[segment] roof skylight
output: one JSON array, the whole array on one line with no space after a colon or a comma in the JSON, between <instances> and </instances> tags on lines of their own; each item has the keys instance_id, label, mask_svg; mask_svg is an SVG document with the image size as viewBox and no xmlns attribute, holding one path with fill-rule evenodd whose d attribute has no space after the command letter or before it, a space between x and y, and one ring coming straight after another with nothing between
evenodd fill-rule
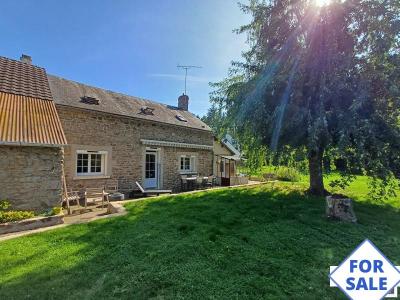
<instances>
[{"instance_id":1,"label":"roof skylight","mask_svg":"<svg viewBox=\"0 0 400 300\"><path fill-rule=\"evenodd\" d=\"M151 108L147 106L143 106L142 108L141 106L141 113L145 114L146 115L154 115L153 110L154 112L154 108Z\"/></svg>"},{"instance_id":2,"label":"roof skylight","mask_svg":"<svg viewBox=\"0 0 400 300\"><path fill-rule=\"evenodd\" d=\"M179 121L186 122L187 122L187 118L186 120L182 115L178 114L177 113L176 117Z\"/></svg>"},{"instance_id":3,"label":"roof skylight","mask_svg":"<svg viewBox=\"0 0 400 300\"><path fill-rule=\"evenodd\" d=\"M82 98L81 96L81 102L86 104L95 105L99 105L99 99L98 99L94 97L87 96L83 96Z\"/></svg>"}]
</instances>

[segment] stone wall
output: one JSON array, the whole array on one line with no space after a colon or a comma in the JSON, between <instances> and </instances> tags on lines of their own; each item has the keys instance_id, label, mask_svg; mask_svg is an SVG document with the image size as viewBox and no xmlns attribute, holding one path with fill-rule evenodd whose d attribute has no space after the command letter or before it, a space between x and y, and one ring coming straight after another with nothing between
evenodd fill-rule
<instances>
[{"instance_id":1,"label":"stone wall","mask_svg":"<svg viewBox=\"0 0 400 300\"><path fill-rule=\"evenodd\" d=\"M43 147L29 146L31 147L19 146L0 146L0 200L6 199L10 201L13 209L42 211L56 206L60 206L62 194L62 179L63 151L59 148Z\"/></svg>"},{"instance_id":2,"label":"stone wall","mask_svg":"<svg viewBox=\"0 0 400 300\"><path fill-rule=\"evenodd\" d=\"M57 108L68 143L65 149L65 170L68 189L79 190L86 187L99 187L109 182L118 181L120 191L127 192L135 187L135 181L142 182L144 175L144 163L146 146L141 143L141 139L165 141L213 146L213 140L211 132L140 120L98 112L82 110L58 105ZM177 190L180 185L179 172L179 155L190 153L195 154L197 158L197 172L206 175L212 174L212 150L202 150L167 147L158 147L161 163L161 181L160 188ZM107 174L93 179L79 179L76 174L76 151L80 149L102 151L108 151L108 159Z\"/></svg>"},{"instance_id":3,"label":"stone wall","mask_svg":"<svg viewBox=\"0 0 400 300\"><path fill-rule=\"evenodd\" d=\"M168 147L164 147L162 155L164 168L162 174L164 184L166 188L171 189L175 191L179 191L181 187L180 174L178 170L181 155L187 155L196 156L196 172L201 176L207 176L212 174L212 152L207 150L200 150L184 149Z\"/></svg>"}]
</instances>

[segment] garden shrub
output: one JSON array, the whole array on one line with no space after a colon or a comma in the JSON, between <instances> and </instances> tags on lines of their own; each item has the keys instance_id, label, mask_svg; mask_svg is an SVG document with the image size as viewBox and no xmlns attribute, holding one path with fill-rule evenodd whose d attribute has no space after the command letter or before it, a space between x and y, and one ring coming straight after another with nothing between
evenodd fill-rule
<instances>
[{"instance_id":1,"label":"garden shrub","mask_svg":"<svg viewBox=\"0 0 400 300\"><path fill-rule=\"evenodd\" d=\"M62 207L54 207L49 209L41 215L45 216L50 216L59 215L62 211Z\"/></svg>"},{"instance_id":2,"label":"garden shrub","mask_svg":"<svg viewBox=\"0 0 400 300\"><path fill-rule=\"evenodd\" d=\"M3 210L9 209L8 208L12 205L6 200L1 200L0 203L0 211Z\"/></svg>"},{"instance_id":3,"label":"garden shrub","mask_svg":"<svg viewBox=\"0 0 400 300\"><path fill-rule=\"evenodd\" d=\"M0 223L14 222L17 221L34 217L34 212L30 211L16 211L10 210L11 206L11 204L6 200L1 200L0 203Z\"/></svg>"},{"instance_id":4,"label":"garden shrub","mask_svg":"<svg viewBox=\"0 0 400 300\"><path fill-rule=\"evenodd\" d=\"M288 181L293 182L300 181L301 177L300 172L294 168L282 166L275 168L275 172L274 172L278 180L284 181Z\"/></svg>"},{"instance_id":5,"label":"garden shrub","mask_svg":"<svg viewBox=\"0 0 400 300\"><path fill-rule=\"evenodd\" d=\"M276 180L277 178L276 174L272 173L263 173L262 176L263 181L269 181Z\"/></svg>"},{"instance_id":6,"label":"garden shrub","mask_svg":"<svg viewBox=\"0 0 400 300\"><path fill-rule=\"evenodd\" d=\"M53 207L52 210L52 215L57 215L61 213L62 211L62 207Z\"/></svg>"},{"instance_id":7,"label":"garden shrub","mask_svg":"<svg viewBox=\"0 0 400 300\"><path fill-rule=\"evenodd\" d=\"M28 219L34 217L34 213L30 211L0 211L0 223L5 223L19 221L24 219Z\"/></svg>"}]
</instances>

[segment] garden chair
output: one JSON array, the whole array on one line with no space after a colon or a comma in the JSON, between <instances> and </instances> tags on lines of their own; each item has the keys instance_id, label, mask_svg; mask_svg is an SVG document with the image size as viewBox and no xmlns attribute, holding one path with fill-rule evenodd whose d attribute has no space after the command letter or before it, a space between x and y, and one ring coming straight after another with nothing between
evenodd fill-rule
<instances>
[{"instance_id":1,"label":"garden chair","mask_svg":"<svg viewBox=\"0 0 400 300\"><path fill-rule=\"evenodd\" d=\"M202 176L198 176L196 179L196 189L202 189L203 187L203 178Z\"/></svg>"},{"instance_id":2,"label":"garden chair","mask_svg":"<svg viewBox=\"0 0 400 300\"><path fill-rule=\"evenodd\" d=\"M105 187L105 192L109 193L110 194L117 193L118 191L118 181L116 180L112 180L114 181L107 181Z\"/></svg>"},{"instance_id":3,"label":"garden chair","mask_svg":"<svg viewBox=\"0 0 400 300\"><path fill-rule=\"evenodd\" d=\"M103 187L101 188L86 188L85 193L85 208L87 208L87 205L89 201L95 204L101 201L102 205L103 208L104 206L104 202L105 200L108 204L109 202L108 195L110 194L106 192Z\"/></svg>"},{"instance_id":4,"label":"garden chair","mask_svg":"<svg viewBox=\"0 0 400 300\"><path fill-rule=\"evenodd\" d=\"M181 191L185 191L187 188L187 182L186 178L189 176L185 175L182 175L180 176L181 186Z\"/></svg>"},{"instance_id":5,"label":"garden chair","mask_svg":"<svg viewBox=\"0 0 400 300\"><path fill-rule=\"evenodd\" d=\"M210 177L209 175L205 183L206 188L211 188L215 186L215 181L216 179L214 175L210 175Z\"/></svg>"},{"instance_id":6,"label":"garden chair","mask_svg":"<svg viewBox=\"0 0 400 300\"><path fill-rule=\"evenodd\" d=\"M172 193L172 190L166 190L148 189L144 189L137 181L135 182L137 186L140 190L145 196L152 195L156 195Z\"/></svg>"}]
</instances>

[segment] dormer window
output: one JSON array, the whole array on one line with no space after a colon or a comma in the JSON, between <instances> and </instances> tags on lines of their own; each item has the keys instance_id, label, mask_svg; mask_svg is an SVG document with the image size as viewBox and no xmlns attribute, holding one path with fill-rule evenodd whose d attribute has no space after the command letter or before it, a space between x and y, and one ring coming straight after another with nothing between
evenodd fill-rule
<instances>
[{"instance_id":1,"label":"dormer window","mask_svg":"<svg viewBox=\"0 0 400 300\"><path fill-rule=\"evenodd\" d=\"M94 97L87 96L83 96L82 98L81 96L81 102L86 104L93 105L99 105L99 99L98 99Z\"/></svg>"},{"instance_id":2,"label":"dormer window","mask_svg":"<svg viewBox=\"0 0 400 300\"><path fill-rule=\"evenodd\" d=\"M154 109L147 106L143 106L141 109L141 113L147 115L154 115L153 110L154 112Z\"/></svg>"},{"instance_id":3,"label":"dormer window","mask_svg":"<svg viewBox=\"0 0 400 300\"><path fill-rule=\"evenodd\" d=\"M187 118L186 120L182 115L178 114L177 116L176 114L176 118L180 121L183 122L187 122Z\"/></svg>"}]
</instances>

